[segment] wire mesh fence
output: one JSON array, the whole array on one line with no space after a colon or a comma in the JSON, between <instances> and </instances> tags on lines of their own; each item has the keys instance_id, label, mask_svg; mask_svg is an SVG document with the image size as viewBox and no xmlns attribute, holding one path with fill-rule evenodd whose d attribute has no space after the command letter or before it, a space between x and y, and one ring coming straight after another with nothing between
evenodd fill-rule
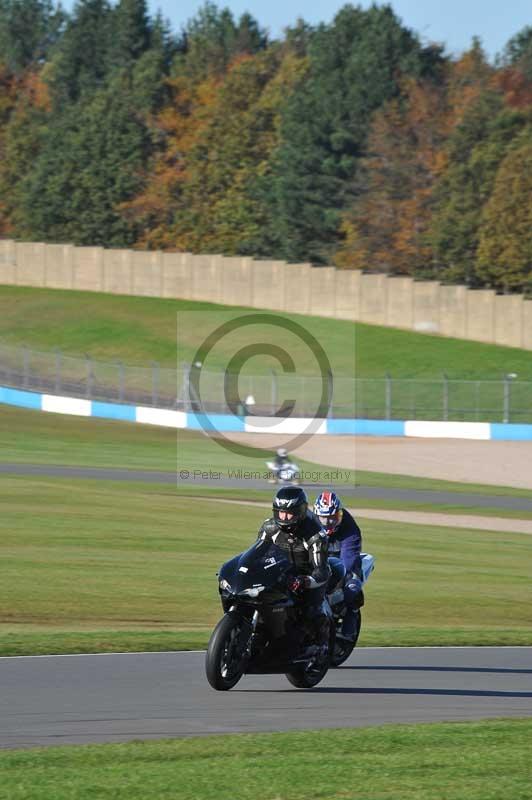
<instances>
[{"instance_id":1,"label":"wire mesh fence","mask_svg":"<svg viewBox=\"0 0 532 800\"><path fill-rule=\"evenodd\" d=\"M328 381L316 376L301 376L274 372L256 375L241 374L233 387L226 373L202 369L197 380L191 380L191 365L182 364L173 369L154 362L145 366L128 365L120 361L103 361L66 355L60 351L39 351L24 347L0 344L0 385L42 393L85 398L90 400L148 406L177 410L281 416L295 415L312 417L323 414L332 418L396 419L532 423L532 381L519 380L515 375L507 375L498 380L456 380L443 375L434 379L409 379L386 376L375 378L336 377ZM323 404L329 390L331 394L331 405Z\"/></svg>"}]
</instances>

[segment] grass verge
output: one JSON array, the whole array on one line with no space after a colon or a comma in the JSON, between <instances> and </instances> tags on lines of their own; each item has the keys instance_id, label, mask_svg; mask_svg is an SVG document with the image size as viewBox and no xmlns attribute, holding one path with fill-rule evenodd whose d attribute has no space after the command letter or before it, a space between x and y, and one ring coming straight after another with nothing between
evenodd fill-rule
<instances>
[{"instance_id":1,"label":"grass verge","mask_svg":"<svg viewBox=\"0 0 532 800\"><path fill-rule=\"evenodd\" d=\"M25 626L14 625L14 633L0 632L0 656L8 657L19 656L86 654L118 652L122 653L187 651L206 650L211 630L182 631L178 630L150 630L52 631L44 630L28 631ZM394 628L376 627L368 628L364 614L364 626L357 647L387 647L532 646L532 633L527 630L508 629L504 627L494 628L447 628L443 627L423 628L398 626Z\"/></svg>"},{"instance_id":2,"label":"grass verge","mask_svg":"<svg viewBox=\"0 0 532 800\"><path fill-rule=\"evenodd\" d=\"M264 509L213 502L184 502L170 487L93 481L4 477L0 486L0 557L3 563L0 590L0 641L5 653L59 652L58 646L110 650L174 649L180 646L201 646L220 615L215 572L224 561L251 544L265 515ZM363 527L365 547L377 557L377 568L368 586L364 638L365 644L532 644L530 566L532 562L532 536L366 520Z\"/></svg>"},{"instance_id":3,"label":"grass verge","mask_svg":"<svg viewBox=\"0 0 532 800\"><path fill-rule=\"evenodd\" d=\"M95 358L148 364L154 360L172 368L181 360L190 361L197 345L194 331L180 330L180 343L176 346L176 314L181 311L209 311L214 326L229 311L257 312L253 309L179 300L124 296L99 293L7 286L0 286L0 338L7 342L47 350L60 349L65 353L82 356L86 353ZM289 315L310 330L326 350L336 375L353 375L353 354L346 346L346 341L355 341L355 371L361 377L381 377L387 372L396 377L440 378L444 372L451 378L500 380L507 372L516 372L521 380L532 380L532 351L480 343L345 321L301 315ZM220 354L234 353L221 343ZM306 364L299 363L302 373ZM308 361L314 375L314 364Z\"/></svg>"},{"instance_id":4,"label":"grass verge","mask_svg":"<svg viewBox=\"0 0 532 800\"><path fill-rule=\"evenodd\" d=\"M319 800L356 800L465 800L529 800L532 750L532 719L501 719L477 723L448 723L413 725L391 725L360 729L343 729L290 733L226 735L121 744L66 747L0 752L3 796L12 800L83 800L96 797L153 800L224 800L235 797L239 800Z\"/></svg>"},{"instance_id":5,"label":"grass verge","mask_svg":"<svg viewBox=\"0 0 532 800\"><path fill-rule=\"evenodd\" d=\"M194 431L178 431L117 421L78 418L0 405L0 423L2 427L2 444L0 452L0 461L4 463L62 465L174 472L181 468L219 471L226 477L234 469L265 470L265 460L271 458L271 451L256 449L257 457L245 459L222 448L214 440ZM342 483L354 483L363 492L364 487L396 488L509 497L532 498L531 490L388 474L368 471L342 469ZM324 473L338 468L320 465L297 458L298 463L305 470ZM246 498L262 499L266 494L245 490ZM201 487L183 487L183 492L197 494L202 491ZM214 481L207 491L217 492ZM237 496L242 497L242 489Z\"/></svg>"},{"instance_id":6,"label":"grass verge","mask_svg":"<svg viewBox=\"0 0 532 800\"><path fill-rule=\"evenodd\" d=\"M431 513L443 513L450 515L482 516L487 518L514 519L525 520L532 519L532 511L491 506L419 502L404 501L370 498L365 497L361 494L357 494L356 498L338 492L342 497L344 507L354 510L355 515L363 516L363 509L371 509L391 511L415 511ZM271 505L272 492L267 490L215 489L199 485L192 489L185 487L176 487L176 493L183 498L242 502L243 504L254 503L265 509ZM307 492L312 500L313 496L311 492Z\"/></svg>"}]
</instances>

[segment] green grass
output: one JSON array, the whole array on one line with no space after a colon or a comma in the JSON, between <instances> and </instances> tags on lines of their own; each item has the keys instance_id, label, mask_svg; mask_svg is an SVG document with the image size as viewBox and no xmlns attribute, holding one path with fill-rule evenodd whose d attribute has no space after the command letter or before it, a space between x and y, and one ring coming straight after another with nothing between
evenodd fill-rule
<instances>
[{"instance_id":1,"label":"green grass","mask_svg":"<svg viewBox=\"0 0 532 800\"><path fill-rule=\"evenodd\" d=\"M152 470L175 472L179 469L220 472L223 477L230 477L232 471L240 470L267 472L266 461L272 458L274 451L255 449L256 456L241 456L229 451L201 432L163 428L155 426L92 418L82 418L17 408L0 404L0 424L3 429L0 451L0 463L23 463ZM330 472L332 467L328 468L297 458L301 470ZM355 471L342 468L341 483L354 483Z\"/></svg>"},{"instance_id":2,"label":"green grass","mask_svg":"<svg viewBox=\"0 0 532 800\"><path fill-rule=\"evenodd\" d=\"M122 653L192 651L206 650L212 629L184 631L176 630L127 630L107 629L75 631L15 624L8 629L13 632L0 632L0 656L89 654L117 652ZM394 628L378 626L368 629L364 616L364 626L357 647L385 647L532 646L532 637L529 630L508 629L504 626L481 629L474 627L449 628L443 629L436 627L422 629L405 627Z\"/></svg>"},{"instance_id":3,"label":"green grass","mask_svg":"<svg viewBox=\"0 0 532 800\"><path fill-rule=\"evenodd\" d=\"M343 503L347 508L354 509L358 517L367 509L394 511L437 513L443 513L447 515L458 515L490 517L513 520L527 520L532 519L532 511L512 509L496 506L494 501L494 506L473 506L457 503L448 504L444 503L406 501L378 499L357 494L356 498L349 495L343 494ZM177 494L185 498L207 499L212 500L216 499L248 502L254 502L265 507L271 504L272 490L212 489L206 486L199 485L189 488L180 486L176 488ZM313 496L311 492L307 493L313 501Z\"/></svg>"},{"instance_id":4,"label":"green grass","mask_svg":"<svg viewBox=\"0 0 532 800\"><path fill-rule=\"evenodd\" d=\"M272 452L257 450L257 458L243 458L227 451L201 433L190 431L179 431L116 421L72 417L16 408L0 404L0 425L2 429L2 440L0 446L0 463L65 465L163 471L174 471L178 468L218 470L227 475L229 469L265 469L265 460L271 458ZM380 473L359 470L351 471L343 469L341 483L355 483L362 488L373 487L429 490L531 498L530 490ZM225 494L222 489L223 496L263 499L267 494L248 490ZM304 470L327 472L327 465L319 465L296 458ZM193 486L195 494L201 491L199 487Z\"/></svg>"},{"instance_id":5,"label":"green grass","mask_svg":"<svg viewBox=\"0 0 532 800\"><path fill-rule=\"evenodd\" d=\"M208 311L212 321L222 320L227 312L238 308L189 301L110 295L98 293L0 286L0 340L14 344L24 344L35 349L48 350L59 348L65 353L82 356L86 353L97 359L121 360L132 363L148 364L154 360L173 368L177 361L190 360L197 334L186 326L180 329L179 349L176 351L176 313L183 311ZM516 372L521 380L532 380L532 352L518 349L416 333L388 328L301 315L290 315L310 330L326 349L337 375L353 375L353 353L351 344L354 338L356 374L361 377L381 377L387 372L396 377L440 378L444 371L450 378L477 379L499 379L508 372ZM301 373L316 374L312 357L308 353L298 365ZM255 359L253 365L258 372L267 368ZM221 342L221 353L235 352Z\"/></svg>"},{"instance_id":6,"label":"green grass","mask_svg":"<svg viewBox=\"0 0 532 800\"><path fill-rule=\"evenodd\" d=\"M22 344L34 349L48 351L59 349L64 353L84 357L86 353L96 360L118 361L148 366L154 361L173 369L183 361L190 362L210 324L214 328L226 321L229 315L235 317L243 313L273 313L249 308L179 300L112 295L101 293L0 286L0 341L12 344ZM355 326L351 322L300 315L291 315L317 338L326 350L335 374L352 376L354 371ZM249 341L249 328L245 328L220 342L211 355L208 364L213 367L226 367L228 357ZM306 344L298 344L294 338L290 346L291 355L297 360L299 374L316 375L315 359ZM270 366L279 367L278 362L253 358L251 372L268 375ZM279 345L286 344L288 332L269 326L268 339Z\"/></svg>"},{"instance_id":7,"label":"green grass","mask_svg":"<svg viewBox=\"0 0 532 800\"><path fill-rule=\"evenodd\" d=\"M138 800L230 800L256 800L388 800L530 800L532 721L527 719L499 720L476 723L448 723L413 725L390 725L360 729L343 729L288 733L225 735L122 744L83 746L0 752L1 796L13 800L76 800L99 798Z\"/></svg>"},{"instance_id":8,"label":"green grass","mask_svg":"<svg viewBox=\"0 0 532 800\"><path fill-rule=\"evenodd\" d=\"M431 514L444 514L451 517L458 516L485 517L487 521L494 517L493 524L489 524L490 529L497 527L496 520L532 520L532 511L509 509L504 507L490 506L473 506L457 503L452 504L378 499L361 495L354 497L344 493L341 498L345 507L354 511L358 519L364 519L364 510L369 509L377 511L418 512L423 512ZM189 488L180 486L175 489L177 495L190 500L202 500L213 501L218 499L223 502L232 501L238 503L255 504L265 512L271 504L273 490L212 489L200 485ZM312 502L315 496L307 487L306 492Z\"/></svg>"},{"instance_id":9,"label":"green grass","mask_svg":"<svg viewBox=\"0 0 532 800\"><path fill-rule=\"evenodd\" d=\"M221 563L250 544L266 514L264 509L211 502L184 502L170 486L72 480L4 477L0 485L0 555L3 576L0 585L0 652L5 654L67 651L73 644L76 651L135 649L178 649L180 645L201 646L220 614L215 574ZM365 547L377 557L377 568L368 587L363 643L413 644L532 643L530 570L532 565L532 536L445 528L366 520L363 526Z\"/></svg>"}]
</instances>

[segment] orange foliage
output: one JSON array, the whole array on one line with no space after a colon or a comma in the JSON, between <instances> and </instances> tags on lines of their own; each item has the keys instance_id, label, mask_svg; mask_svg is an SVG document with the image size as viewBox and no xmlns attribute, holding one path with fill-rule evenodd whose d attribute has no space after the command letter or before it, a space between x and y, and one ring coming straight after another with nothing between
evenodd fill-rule
<instances>
[{"instance_id":1,"label":"orange foliage","mask_svg":"<svg viewBox=\"0 0 532 800\"><path fill-rule=\"evenodd\" d=\"M47 112L51 111L51 99L48 85L44 81L41 73L31 72L26 72L22 78L21 83L20 92L28 101L32 106L42 111Z\"/></svg>"},{"instance_id":2,"label":"orange foliage","mask_svg":"<svg viewBox=\"0 0 532 800\"><path fill-rule=\"evenodd\" d=\"M344 244L334 260L339 266L376 268L398 274L410 274L430 262L431 250L425 240L425 235L430 222L430 202L433 185L444 167L443 145L453 124L453 118L442 90L432 84L426 84L409 77L402 85L403 97L390 102L374 116L368 143L368 154L363 164L363 194L343 222Z\"/></svg>"},{"instance_id":3,"label":"orange foliage","mask_svg":"<svg viewBox=\"0 0 532 800\"><path fill-rule=\"evenodd\" d=\"M469 51L465 52L457 61L452 64L449 76L447 94L448 103L454 127L459 124L467 111L478 99L482 92L493 85L494 69L490 66L480 45L475 42Z\"/></svg>"},{"instance_id":4,"label":"orange foliage","mask_svg":"<svg viewBox=\"0 0 532 800\"><path fill-rule=\"evenodd\" d=\"M510 107L516 109L524 109L532 106L532 82L517 68L509 67L500 71L497 76L497 84L504 94L506 104Z\"/></svg>"},{"instance_id":5,"label":"orange foliage","mask_svg":"<svg viewBox=\"0 0 532 800\"><path fill-rule=\"evenodd\" d=\"M159 152L151 166L149 177L144 192L122 207L123 213L144 223L144 232L137 243L138 248L159 248L174 250L186 249L181 242L174 237L169 229L169 214L187 179L186 157L196 143L201 132L208 124L221 80L211 77L196 86L191 85L185 77L168 78L167 85L170 91L170 101L152 122L153 129L160 142Z\"/></svg>"}]
</instances>

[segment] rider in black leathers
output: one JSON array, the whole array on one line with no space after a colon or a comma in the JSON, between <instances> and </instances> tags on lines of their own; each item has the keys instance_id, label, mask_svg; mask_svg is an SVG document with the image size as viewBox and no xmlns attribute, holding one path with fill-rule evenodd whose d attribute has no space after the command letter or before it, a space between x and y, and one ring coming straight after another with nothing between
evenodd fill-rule
<instances>
[{"instance_id":1,"label":"rider in black leathers","mask_svg":"<svg viewBox=\"0 0 532 800\"><path fill-rule=\"evenodd\" d=\"M289 559L294 565L297 576L290 587L297 593L304 608L306 618L311 622L318 645L327 647L329 639L329 620L322 608L329 578L331 573L328 561L328 544L327 537L308 509L308 501L305 492L299 487L282 487L273 498L273 516L264 522L258 532L258 540L269 540L287 553Z\"/></svg>"}]
</instances>

